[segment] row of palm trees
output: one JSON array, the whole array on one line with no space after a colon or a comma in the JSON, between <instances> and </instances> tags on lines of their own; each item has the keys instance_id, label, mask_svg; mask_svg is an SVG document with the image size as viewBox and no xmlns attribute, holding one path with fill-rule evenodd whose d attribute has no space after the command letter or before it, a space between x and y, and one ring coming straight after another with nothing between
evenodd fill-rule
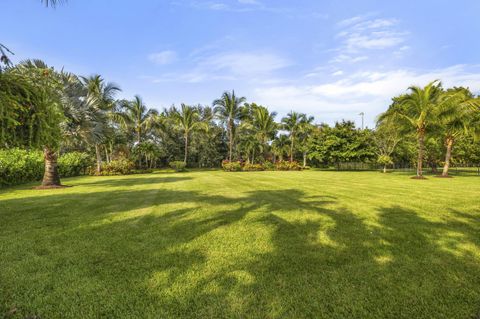
<instances>
[{"instance_id":1,"label":"row of palm trees","mask_svg":"<svg viewBox=\"0 0 480 319\"><path fill-rule=\"evenodd\" d=\"M409 88L409 92L393 99L393 103L386 112L380 115L378 124L394 123L393 128L402 132L415 134L417 141L417 167L416 178L423 179L423 163L425 156L425 140L427 135L433 135L442 136L446 147L444 166L442 176L447 177L452 155L452 150L455 142L460 136L469 135L480 136L480 98L474 96L468 89L461 87L444 90L440 81L435 80L423 87L413 86Z\"/></svg>"}]
</instances>

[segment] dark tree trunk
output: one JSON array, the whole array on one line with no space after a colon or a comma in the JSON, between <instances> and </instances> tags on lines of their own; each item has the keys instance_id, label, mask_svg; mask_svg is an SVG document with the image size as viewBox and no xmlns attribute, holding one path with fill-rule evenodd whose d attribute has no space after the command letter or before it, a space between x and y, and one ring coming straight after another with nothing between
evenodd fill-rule
<instances>
[{"instance_id":1,"label":"dark tree trunk","mask_svg":"<svg viewBox=\"0 0 480 319\"><path fill-rule=\"evenodd\" d=\"M96 171L98 173L100 173L102 168L102 159L101 157L100 148L98 144L95 144L96 160L97 164Z\"/></svg>"},{"instance_id":2,"label":"dark tree trunk","mask_svg":"<svg viewBox=\"0 0 480 319\"><path fill-rule=\"evenodd\" d=\"M454 140L452 137L447 137L446 142L446 150L445 163L443 169L442 176L447 177L450 165L451 155L452 155L452 151Z\"/></svg>"},{"instance_id":3,"label":"dark tree trunk","mask_svg":"<svg viewBox=\"0 0 480 319\"><path fill-rule=\"evenodd\" d=\"M187 164L188 152L188 133L186 133L184 137L185 141L184 148L185 146L184 155L184 161L185 165Z\"/></svg>"},{"instance_id":4,"label":"dark tree trunk","mask_svg":"<svg viewBox=\"0 0 480 319\"><path fill-rule=\"evenodd\" d=\"M228 125L229 139L229 159L230 163L232 161L232 157L233 141L233 126L231 122L230 121Z\"/></svg>"},{"instance_id":5,"label":"dark tree trunk","mask_svg":"<svg viewBox=\"0 0 480 319\"><path fill-rule=\"evenodd\" d=\"M417 177L422 178L423 176L423 162L425 142L424 143L425 135L425 130L423 129L419 129L418 132L418 149L417 168Z\"/></svg>"},{"instance_id":6,"label":"dark tree trunk","mask_svg":"<svg viewBox=\"0 0 480 319\"><path fill-rule=\"evenodd\" d=\"M292 131L291 141L290 150L290 162L293 162L293 156L294 140L294 136Z\"/></svg>"},{"instance_id":7,"label":"dark tree trunk","mask_svg":"<svg viewBox=\"0 0 480 319\"><path fill-rule=\"evenodd\" d=\"M57 186L61 186L60 177L58 172L57 157L56 152L52 150L45 146L44 151L45 170L42 182L42 186L46 187Z\"/></svg>"}]
</instances>

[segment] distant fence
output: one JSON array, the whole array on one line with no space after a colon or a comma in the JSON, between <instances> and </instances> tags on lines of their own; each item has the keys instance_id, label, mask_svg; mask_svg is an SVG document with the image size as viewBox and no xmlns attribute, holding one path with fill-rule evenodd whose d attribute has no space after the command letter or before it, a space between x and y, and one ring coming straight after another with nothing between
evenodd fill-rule
<instances>
[{"instance_id":1,"label":"distant fence","mask_svg":"<svg viewBox=\"0 0 480 319\"><path fill-rule=\"evenodd\" d=\"M370 171L381 170L383 169L383 165L376 163L352 162L339 162L334 165L333 169L340 171ZM460 175L480 175L480 164L463 164L456 166L451 166L449 170L449 174ZM403 171L407 172L410 171L415 171L416 167L409 163L394 163L396 164L387 166L388 170ZM424 172L431 172L434 170L430 167L424 167ZM437 171L440 172L442 171L443 167L437 167Z\"/></svg>"}]
</instances>

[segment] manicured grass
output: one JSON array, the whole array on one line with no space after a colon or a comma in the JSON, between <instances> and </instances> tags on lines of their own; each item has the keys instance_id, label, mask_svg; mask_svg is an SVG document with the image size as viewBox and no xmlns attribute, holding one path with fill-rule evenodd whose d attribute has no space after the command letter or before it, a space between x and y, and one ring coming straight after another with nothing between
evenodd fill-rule
<instances>
[{"instance_id":1,"label":"manicured grass","mask_svg":"<svg viewBox=\"0 0 480 319\"><path fill-rule=\"evenodd\" d=\"M218 171L195 171L179 174L163 172L146 175L107 177L82 177L63 180L73 188L38 191L25 186L3 190L0 194L0 316L19 318L35 315L45 318L386 318L477 318L480 314L480 177L462 176L451 179L410 180L406 174L382 174L374 172L322 172L318 171L230 173Z\"/></svg>"}]
</instances>

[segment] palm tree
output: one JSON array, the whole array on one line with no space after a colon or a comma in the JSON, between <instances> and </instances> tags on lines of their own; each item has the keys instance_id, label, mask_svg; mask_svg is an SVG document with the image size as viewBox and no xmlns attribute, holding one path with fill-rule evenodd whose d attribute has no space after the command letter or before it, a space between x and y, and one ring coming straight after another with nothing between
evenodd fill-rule
<instances>
[{"instance_id":1,"label":"palm tree","mask_svg":"<svg viewBox=\"0 0 480 319\"><path fill-rule=\"evenodd\" d=\"M132 101L122 100L119 105L119 110L114 113L114 118L126 128L131 129L135 137L136 144L140 143L144 134L157 125L159 121L158 116L158 111L152 109L148 109L140 96L136 95Z\"/></svg>"},{"instance_id":2,"label":"palm tree","mask_svg":"<svg viewBox=\"0 0 480 319\"><path fill-rule=\"evenodd\" d=\"M230 92L224 92L221 98L214 101L213 105L215 108L215 113L218 114L219 118L226 124L229 142L229 161L233 160L232 159L233 146L235 135L235 129L237 122L241 119L242 115L242 104L246 101L246 97L237 97L234 91Z\"/></svg>"},{"instance_id":3,"label":"palm tree","mask_svg":"<svg viewBox=\"0 0 480 319\"><path fill-rule=\"evenodd\" d=\"M442 93L441 83L437 80L431 82L424 87L412 86L409 89L409 93L401 96L395 100L391 107L378 118L381 120L391 116L397 116L403 125L410 129L414 129L417 137L418 145L417 167L416 178L423 179L423 164L425 145L425 136L430 125L434 124L436 118L436 114L439 104L439 99Z\"/></svg>"},{"instance_id":4,"label":"palm tree","mask_svg":"<svg viewBox=\"0 0 480 319\"><path fill-rule=\"evenodd\" d=\"M95 148L97 165L97 173L101 173L102 162L102 158L100 150L100 144L102 144L107 134L108 121L107 114L113 110L115 106L115 94L121 90L119 87L112 83L106 83L104 79L99 75L93 75L89 77L81 77L81 80L87 92L87 98L92 109L92 112L97 114L102 123L97 127L101 130L101 134L96 134L92 136L93 143Z\"/></svg>"},{"instance_id":5,"label":"palm tree","mask_svg":"<svg viewBox=\"0 0 480 319\"><path fill-rule=\"evenodd\" d=\"M449 177L448 173L451 159L453 146L457 138L470 130L478 130L477 125L471 125L474 118L475 113L478 109L480 105L480 99L474 97L468 89L462 88L448 89L441 97L441 107L438 115L443 133L446 148L445 161L442 173L442 177Z\"/></svg>"},{"instance_id":6,"label":"palm tree","mask_svg":"<svg viewBox=\"0 0 480 319\"><path fill-rule=\"evenodd\" d=\"M293 156L295 139L302 125L306 125L304 124L313 122L313 117L308 117L303 113L299 113L292 111L285 116L282 120L283 128L289 132L290 144L290 149L289 154L291 163L293 160Z\"/></svg>"},{"instance_id":7,"label":"palm tree","mask_svg":"<svg viewBox=\"0 0 480 319\"><path fill-rule=\"evenodd\" d=\"M29 114L29 123L23 123L28 131L28 140L22 141L30 146L43 147L45 163L45 171L42 183L42 187L56 187L61 186L57 162L57 150L61 137L62 131L61 126L65 120L64 111L62 107L62 95L64 94L61 83L61 76L54 69L49 67L41 60L27 60L17 65L12 72L25 78L33 88L35 93L32 97L33 99L30 104L32 114Z\"/></svg>"},{"instance_id":8,"label":"palm tree","mask_svg":"<svg viewBox=\"0 0 480 319\"><path fill-rule=\"evenodd\" d=\"M279 160L283 162L283 155L289 151L289 146L290 142L288 136L283 134L279 136L272 142L272 149L275 156L279 155ZM274 161L275 163L275 159L274 157Z\"/></svg>"},{"instance_id":9,"label":"palm tree","mask_svg":"<svg viewBox=\"0 0 480 319\"><path fill-rule=\"evenodd\" d=\"M198 128L202 126L203 122L200 121L200 113L198 109L194 107L186 105L182 103L181 105L181 109L179 110L174 109L173 115L177 123L183 131L184 143L184 163L187 164L188 154L189 136L191 132Z\"/></svg>"},{"instance_id":10,"label":"palm tree","mask_svg":"<svg viewBox=\"0 0 480 319\"><path fill-rule=\"evenodd\" d=\"M268 148L268 142L274 138L276 134L277 128L277 123L275 122L276 112L269 112L267 108L252 103L252 119L251 124L259 143L263 150L265 159L265 154Z\"/></svg>"}]
</instances>

